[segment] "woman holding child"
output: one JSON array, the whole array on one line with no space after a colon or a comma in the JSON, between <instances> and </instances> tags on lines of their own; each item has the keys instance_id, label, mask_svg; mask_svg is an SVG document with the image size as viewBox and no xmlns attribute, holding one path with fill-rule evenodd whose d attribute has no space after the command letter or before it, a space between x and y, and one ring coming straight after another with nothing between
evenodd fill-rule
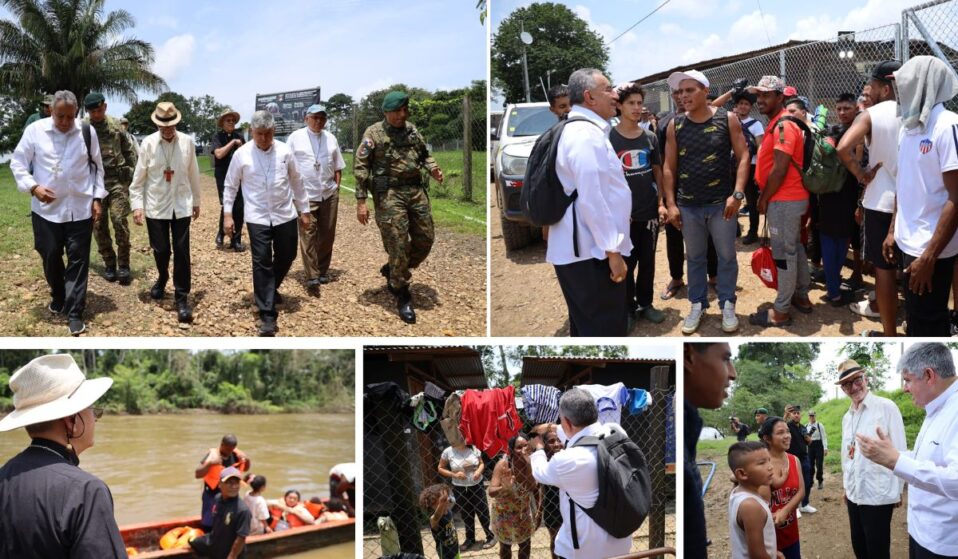
<instances>
[{"instance_id":1,"label":"woman holding child","mask_svg":"<svg viewBox=\"0 0 958 559\"><path fill-rule=\"evenodd\" d=\"M500 559L512 559L511 547L513 543L519 546L519 559L529 559L531 555L531 538L538 524L538 512L541 501L541 493L538 485L533 476L527 452L529 441L521 434L510 439L508 444L509 454L501 459L495 466L489 488L489 496L494 499L492 507L492 530L500 542L499 555Z\"/></svg>"}]
</instances>

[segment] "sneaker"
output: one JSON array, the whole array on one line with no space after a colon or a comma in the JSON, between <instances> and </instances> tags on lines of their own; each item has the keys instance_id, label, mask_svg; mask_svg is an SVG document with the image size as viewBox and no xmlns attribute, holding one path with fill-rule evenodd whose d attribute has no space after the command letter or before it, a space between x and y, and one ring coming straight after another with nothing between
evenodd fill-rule
<instances>
[{"instance_id":1,"label":"sneaker","mask_svg":"<svg viewBox=\"0 0 958 559\"><path fill-rule=\"evenodd\" d=\"M759 240L756 234L749 232L742 240L742 245L748 245L753 244Z\"/></svg>"},{"instance_id":2,"label":"sneaker","mask_svg":"<svg viewBox=\"0 0 958 559\"><path fill-rule=\"evenodd\" d=\"M74 336L78 336L85 332L86 328L84 323L82 319L76 318L70 318L68 324L69 331L70 335Z\"/></svg>"},{"instance_id":3,"label":"sneaker","mask_svg":"<svg viewBox=\"0 0 958 559\"><path fill-rule=\"evenodd\" d=\"M798 510L806 514L813 514L818 512L816 508L815 508L809 504L809 505L804 506L799 508Z\"/></svg>"},{"instance_id":4,"label":"sneaker","mask_svg":"<svg viewBox=\"0 0 958 559\"><path fill-rule=\"evenodd\" d=\"M62 313L64 309L64 302L62 301L51 300L47 307L49 312L54 315L58 315Z\"/></svg>"},{"instance_id":5,"label":"sneaker","mask_svg":"<svg viewBox=\"0 0 958 559\"><path fill-rule=\"evenodd\" d=\"M638 311L638 316L643 319L656 324L664 322L665 316L663 312L650 305L650 306L643 308Z\"/></svg>"},{"instance_id":6,"label":"sneaker","mask_svg":"<svg viewBox=\"0 0 958 559\"><path fill-rule=\"evenodd\" d=\"M319 277L319 282L322 284L327 284L331 282L331 277L327 274L321 274Z\"/></svg>"},{"instance_id":7,"label":"sneaker","mask_svg":"<svg viewBox=\"0 0 958 559\"><path fill-rule=\"evenodd\" d=\"M810 268L810 281L821 284L824 284L826 280L825 275L823 268L817 266L811 265Z\"/></svg>"},{"instance_id":8,"label":"sneaker","mask_svg":"<svg viewBox=\"0 0 958 559\"><path fill-rule=\"evenodd\" d=\"M698 328L705 311L702 303L694 303L689 313L684 322L682 329L683 334L693 334Z\"/></svg>"},{"instance_id":9,"label":"sneaker","mask_svg":"<svg viewBox=\"0 0 958 559\"><path fill-rule=\"evenodd\" d=\"M738 319L735 313L735 304L730 301L726 301L722 309L722 330L726 333L733 333L738 329L739 323Z\"/></svg>"},{"instance_id":10,"label":"sneaker","mask_svg":"<svg viewBox=\"0 0 958 559\"><path fill-rule=\"evenodd\" d=\"M867 318L878 319L880 318L880 313L871 309L870 303L868 299L849 304L849 309L854 313Z\"/></svg>"}]
</instances>

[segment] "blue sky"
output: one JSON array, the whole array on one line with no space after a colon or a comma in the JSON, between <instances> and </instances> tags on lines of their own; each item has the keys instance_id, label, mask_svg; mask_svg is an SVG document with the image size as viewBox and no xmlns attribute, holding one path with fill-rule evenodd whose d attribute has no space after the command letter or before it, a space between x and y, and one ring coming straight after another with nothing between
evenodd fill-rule
<instances>
[{"instance_id":1,"label":"blue sky","mask_svg":"<svg viewBox=\"0 0 958 559\"><path fill-rule=\"evenodd\" d=\"M666 6L611 44L609 69L615 83L648 75L682 65L780 44L792 39L824 39L834 37L839 30L863 30L901 21L901 10L916 4L921 0L803 0L799 2L786 2L779 0L671 0ZM661 4L663 0L635 0L558 2L566 5L584 20L608 42L613 39ZM492 6L492 30L494 34L501 21L517 8L531 4L533 0L494 0Z\"/></svg>"},{"instance_id":2,"label":"blue sky","mask_svg":"<svg viewBox=\"0 0 958 559\"><path fill-rule=\"evenodd\" d=\"M137 26L127 33L152 44L156 52L154 71L165 78L171 89L188 97L209 94L240 112L244 121L250 119L256 94L321 87L323 100L340 91L359 98L367 93L400 82L430 90L463 87L487 75L486 31L471 0L417 0L401 4L390 0L287 0L271 3L242 0L223 2L168 0L145 2L138 0L106 0L106 11L125 9L135 17ZM127 104L117 99L108 99L109 114L119 115L129 109ZM0 16L10 20L9 12L0 9ZM140 96L151 100L156 95L148 93Z\"/></svg>"}]
</instances>

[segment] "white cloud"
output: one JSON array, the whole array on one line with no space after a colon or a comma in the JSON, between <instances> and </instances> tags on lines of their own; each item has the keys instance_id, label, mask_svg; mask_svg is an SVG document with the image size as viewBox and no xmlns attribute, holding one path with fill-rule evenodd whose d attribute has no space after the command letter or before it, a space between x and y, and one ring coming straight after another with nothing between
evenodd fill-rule
<instances>
[{"instance_id":1,"label":"white cloud","mask_svg":"<svg viewBox=\"0 0 958 559\"><path fill-rule=\"evenodd\" d=\"M788 39L819 40L834 38L838 31L850 30L859 31L889 25L900 22L901 11L913 5L915 0L866 0L865 5L851 10L844 16L836 19L826 15L808 17L800 19L796 22L795 30L789 35Z\"/></svg>"},{"instance_id":2,"label":"white cloud","mask_svg":"<svg viewBox=\"0 0 958 559\"><path fill-rule=\"evenodd\" d=\"M729 37L735 37L740 39L744 39L760 37L762 41L767 44L766 36L775 37L777 33L777 18L772 14L765 14L763 18L761 13L757 10L749 14L743 16L733 23L729 30Z\"/></svg>"},{"instance_id":3,"label":"white cloud","mask_svg":"<svg viewBox=\"0 0 958 559\"><path fill-rule=\"evenodd\" d=\"M355 88L350 95L357 101L371 92L383 89L397 83L396 79L389 77L382 78L379 78L373 81L362 84Z\"/></svg>"},{"instance_id":4,"label":"white cloud","mask_svg":"<svg viewBox=\"0 0 958 559\"><path fill-rule=\"evenodd\" d=\"M169 82L176 78L183 69L187 68L191 65L195 46L195 39L191 34L173 36L165 41L156 51L156 57L152 70Z\"/></svg>"},{"instance_id":5,"label":"white cloud","mask_svg":"<svg viewBox=\"0 0 958 559\"><path fill-rule=\"evenodd\" d=\"M146 25L152 27L159 27L164 28L177 29L179 26L177 19L171 16L151 16L146 20Z\"/></svg>"}]
</instances>

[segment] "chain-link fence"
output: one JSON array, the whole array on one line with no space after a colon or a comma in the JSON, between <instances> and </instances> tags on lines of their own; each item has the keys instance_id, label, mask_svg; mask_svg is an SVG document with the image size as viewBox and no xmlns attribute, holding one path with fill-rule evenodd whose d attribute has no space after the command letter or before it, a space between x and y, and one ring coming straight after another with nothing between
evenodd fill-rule
<instances>
[{"instance_id":1,"label":"chain-link fence","mask_svg":"<svg viewBox=\"0 0 958 559\"><path fill-rule=\"evenodd\" d=\"M843 32L833 39L803 44L720 66L703 70L710 82L710 91L718 95L729 90L736 79L747 78L753 85L764 75L776 75L784 77L786 84L796 87L798 94L809 98L811 109L821 104L833 115L837 98L843 93L860 94L873 67L882 60L895 59L904 61L913 56L928 55L937 56L950 63L953 68L958 67L958 0L936 0L902 11L902 22L862 31ZM666 80L659 80L646 85L646 106L655 113L671 110L671 101ZM757 107L752 110L757 117ZM834 117L829 124L837 122Z\"/></svg>"},{"instance_id":2,"label":"chain-link fence","mask_svg":"<svg viewBox=\"0 0 958 559\"><path fill-rule=\"evenodd\" d=\"M477 98L477 94L460 94L451 97L435 95L433 99L419 99L413 94L409 104L409 122L415 124L444 173L446 181L441 185L433 181L430 186L430 195L436 197L451 197L473 200L474 188L481 188L485 181L486 117L485 88L482 97ZM358 103L330 106L328 129L336 136L350 163L352 154L359 144L365 128L384 119L381 107L382 95L371 95Z\"/></svg>"},{"instance_id":3,"label":"chain-link fence","mask_svg":"<svg viewBox=\"0 0 958 559\"><path fill-rule=\"evenodd\" d=\"M430 559L438 558L427 515L418 504L419 493L427 486L450 481L437 473L442 453L449 445L437 419L429 423L430 409L421 416L406 404L407 395L403 394L372 400L364 393L363 558L382 557L384 547L389 548L388 540L392 539L403 552L420 554ZM658 547L675 547L675 458L674 387L649 390L651 404L636 416L622 410L621 425L641 449L647 459L652 487L652 504L649 517L633 536L632 552ZM495 516L495 502L487 493L496 461L482 454L484 465L481 484L472 489L457 488L452 493L456 500L453 510L459 546L472 537L479 542L475 547L461 550L463 559L498 557L499 544L483 548L482 544L492 533L485 528ZM532 558L551 558L547 513L532 537ZM396 527L381 531L380 525L387 515ZM532 427L519 410L526 431Z\"/></svg>"}]
</instances>

